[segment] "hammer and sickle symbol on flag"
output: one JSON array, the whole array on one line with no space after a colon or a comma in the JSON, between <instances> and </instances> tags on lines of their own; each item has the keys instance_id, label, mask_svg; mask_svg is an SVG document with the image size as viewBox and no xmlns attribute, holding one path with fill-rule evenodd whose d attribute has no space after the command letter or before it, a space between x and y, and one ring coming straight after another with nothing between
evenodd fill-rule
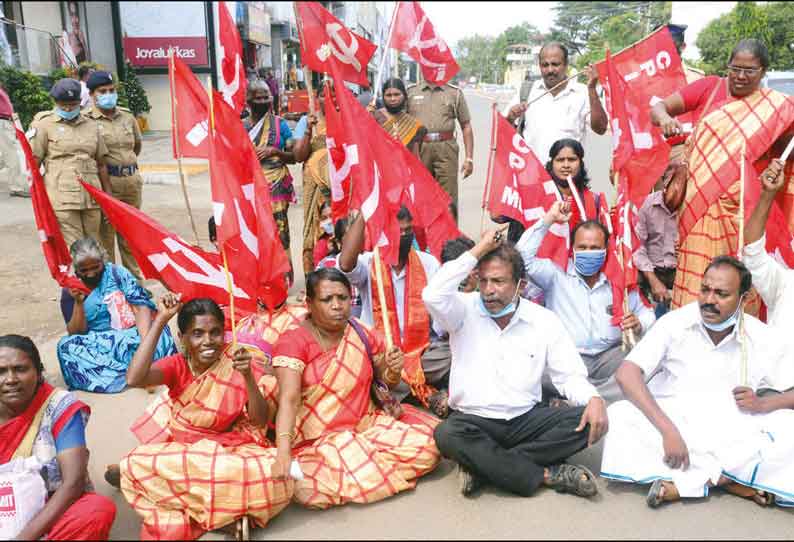
<instances>
[{"instance_id":1,"label":"hammer and sickle symbol on flag","mask_svg":"<svg viewBox=\"0 0 794 542\"><path fill-rule=\"evenodd\" d=\"M417 26L413 35L409 42L409 46L417 49L419 57L419 62L425 66L438 69L438 77L443 79L446 65L444 64L433 62L424 57L423 51L436 46L440 52L444 53L447 49L445 42L438 37L434 35L432 39L426 40L421 40L421 35L427 22L427 16L423 15L422 19Z\"/></svg>"},{"instance_id":2,"label":"hammer and sickle symbol on flag","mask_svg":"<svg viewBox=\"0 0 794 542\"><path fill-rule=\"evenodd\" d=\"M361 67L359 60L355 57L359 44L355 36L348 32L350 36L351 40L349 45L345 43L344 38L339 33L343 28L340 24L336 22L326 24L326 33L331 39L331 41L324 43L316 52L318 58L324 63L332 53L339 61L352 66L355 70L360 71Z\"/></svg>"}]
</instances>

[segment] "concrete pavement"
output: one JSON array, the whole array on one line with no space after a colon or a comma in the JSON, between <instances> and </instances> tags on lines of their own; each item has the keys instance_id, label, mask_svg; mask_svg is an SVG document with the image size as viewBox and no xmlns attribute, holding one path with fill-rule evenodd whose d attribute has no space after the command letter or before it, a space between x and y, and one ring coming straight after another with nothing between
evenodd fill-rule
<instances>
[{"instance_id":1,"label":"concrete pavement","mask_svg":"<svg viewBox=\"0 0 794 542\"><path fill-rule=\"evenodd\" d=\"M590 501L545 490L530 498L521 498L487 487L479 497L467 500L458 494L454 465L445 461L431 474L420 480L416 489L381 502L365 506L349 505L325 511L309 511L292 504L266 528L252 531L254 539L341 539L584 538L745 539L794 537L793 512L777 508L763 509L751 502L717 492L707 499L669 505L659 510L648 510L644 498L648 488L598 480L602 495ZM57 291L45 268L30 214L30 199L0 197L0 236L4 246L16 249L0 262L0 272L3 304L0 308L0 332L7 333L27 329L41 349L50 383L64 385L55 355L56 340L63 334L63 324L55 297ZM106 464L115 462L136 444L128 428L152 396L141 390L130 390L114 395L77 393L94 411L88 427L88 440L91 451L90 473L100 493L111 496L119 507L112 539L135 539L141 522L119 493L107 485L101 477ZM480 203L486 174L490 124L490 103L486 97L467 93L475 135L474 174L461 185L461 229L472 237L479 235L481 216ZM175 184L147 184L144 189L144 210L167 227L190 240L191 235L180 188ZM202 245L207 247L206 219L210 216L209 186L206 171L190 175L189 190ZM609 155L608 137L588 141L586 159L596 189L606 190ZM174 164L170 157L170 139L161 133L146 136L141 164ZM289 212L293 239L292 257L298 269L303 212L297 204ZM572 458L598 473L601 450L600 444ZM27 312L42 306L46 316L25 328ZM30 290L35 297L18 297L10 288ZM230 537L219 533L209 533L205 539L222 540ZM293 294L302 288L302 273L297 273ZM300 193L300 168L293 167L297 188Z\"/></svg>"}]
</instances>

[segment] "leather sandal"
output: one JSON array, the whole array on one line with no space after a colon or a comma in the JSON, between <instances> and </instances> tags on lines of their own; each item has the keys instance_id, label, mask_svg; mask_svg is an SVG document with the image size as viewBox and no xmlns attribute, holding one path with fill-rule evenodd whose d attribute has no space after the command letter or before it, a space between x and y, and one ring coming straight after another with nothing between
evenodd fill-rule
<instances>
[{"instance_id":1,"label":"leather sandal","mask_svg":"<svg viewBox=\"0 0 794 542\"><path fill-rule=\"evenodd\" d=\"M449 414L448 398L448 392L445 390L439 390L428 397L428 405L430 410L439 418L447 418Z\"/></svg>"},{"instance_id":2,"label":"leather sandal","mask_svg":"<svg viewBox=\"0 0 794 542\"><path fill-rule=\"evenodd\" d=\"M664 501L662 495L662 491L664 487L663 481L662 479L658 479L653 482L651 486L648 494L646 500L647 505L651 508L659 508Z\"/></svg>"},{"instance_id":3,"label":"leather sandal","mask_svg":"<svg viewBox=\"0 0 794 542\"><path fill-rule=\"evenodd\" d=\"M120 489L120 469L119 464L110 464L106 466L106 470L104 474L104 478L108 484L117 489Z\"/></svg>"},{"instance_id":4,"label":"leather sandal","mask_svg":"<svg viewBox=\"0 0 794 542\"><path fill-rule=\"evenodd\" d=\"M569 493L583 497L592 497L598 493L598 487L596 483L594 474L584 466L568 464L563 463L549 467L549 478L546 484L550 487L561 493Z\"/></svg>"}]
</instances>

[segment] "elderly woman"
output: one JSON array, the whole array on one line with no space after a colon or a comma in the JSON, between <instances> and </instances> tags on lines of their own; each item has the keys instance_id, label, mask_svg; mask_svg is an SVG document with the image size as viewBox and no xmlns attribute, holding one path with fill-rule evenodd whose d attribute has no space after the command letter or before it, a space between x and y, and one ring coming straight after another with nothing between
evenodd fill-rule
<instances>
[{"instance_id":1,"label":"elderly woman","mask_svg":"<svg viewBox=\"0 0 794 542\"><path fill-rule=\"evenodd\" d=\"M735 46L728 60L727 77L709 76L689 84L654 106L651 115L653 122L662 128L666 136L684 136L684 129L677 116L690 112L698 119L691 134L687 139L682 157L675 157L676 163L680 160L687 163L688 175L675 175L665 194L665 205L672 210L679 210L680 248L673 292L672 307L678 308L695 300L699 296L701 279L709 263L716 255L737 253L739 230L738 218L740 187L739 158L746 143L748 172L774 178L785 168L786 184L794 183L794 154L785 165L778 159L794 131L794 126L789 104L790 98L775 90L763 88L761 84L770 63L769 53L765 45L757 39L743 39ZM754 289L744 311L756 314L761 306ZM792 217L790 197L783 209L787 216ZM794 217L789 219L789 229L794 228Z\"/></svg>"},{"instance_id":2,"label":"elderly woman","mask_svg":"<svg viewBox=\"0 0 794 542\"><path fill-rule=\"evenodd\" d=\"M122 391L126 385L125 375L133 355L150 327L155 308L147 293L125 268L108 262L106 253L94 238L84 238L74 242L70 248L75 273L87 288L88 293L77 289L63 289L61 306L68 333L57 345L57 353L64 379L69 388L101 393L114 393ZM155 356L160 358L175 353L175 345L169 329L165 329L159 336Z\"/></svg>"},{"instance_id":3,"label":"elderly woman","mask_svg":"<svg viewBox=\"0 0 794 542\"><path fill-rule=\"evenodd\" d=\"M275 412L275 377L267 374L260 355L255 356L243 347L235 349L224 341L224 316L219 306L210 299L194 299L182 305L177 295L169 293L160 300L158 313L126 373L130 387L167 386L170 402L147 412L131 429L142 444L131 451L120 463L121 490L130 504L143 518L141 539L196 539L206 531L222 528L246 516L261 527L288 505L292 495L292 481L273 480L270 475L276 454L266 436L267 425ZM177 354L153 363L159 335L176 314L183 354Z\"/></svg>"},{"instance_id":4,"label":"elderly woman","mask_svg":"<svg viewBox=\"0 0 794 542\"><path fill-rule=\"evenodd\" d=\"M87 469L89 454L86 444L85 428L91 410L70 392L54 388L44 381L44 369L37 348L29 338L18 335L5 335L0 337L0 465L15 459L35 456L43 466L41 471L48 494L45 505L16 537L21 540L54 539L77 540L107 540L115 517L116 507L110 499L94 493Z\"/></svg>"},{"instance_id":5,"label":"elderly woman","mask_svg":"<svg viewBox=\"0 0 794 542\"><path fill-rule=\"evenodd\" d=\"M292 133L286 121L274 113L273 97L268 86L264 81L257 79L248 86L246 97L251 115L243 121L246 129L253 144L264 175L271 185L271 201L274 219L276 223L282 244L289 256L290 238L288 215L289 204L296 200L292 177L286 165L295 162L292 150Z\"/></svg>"},{"instance_id":6,"label":"elderly woman","mask_svg":"<svg viewBox=\"0 0 794 542\"><path fill-rule=\"evenodd\" d=\"M307 303L310 313L305 321L284 333L276 346L273 364L279 384L279 405L276 422L277 459L273 471L273 476L286 477L294 458L303 474L295 481L294 499L307 507L324 508L349 502L364 503L374 502L414 487L418 478L432 470L439 463L439 453L435 445L432 432L438 420L411 407L394 403L386 390L399 384L403 358L402 352L395 348L387 353L379 336L356 320L350 320L351 286L347 278L337 269L325 268L309 274L307 282ZM385 397L383 404L376 405L370 395L373 384L379 387L376 397ZM388 408L391 414L381 411L381 406Z\"/></svg>"}]
</instances>

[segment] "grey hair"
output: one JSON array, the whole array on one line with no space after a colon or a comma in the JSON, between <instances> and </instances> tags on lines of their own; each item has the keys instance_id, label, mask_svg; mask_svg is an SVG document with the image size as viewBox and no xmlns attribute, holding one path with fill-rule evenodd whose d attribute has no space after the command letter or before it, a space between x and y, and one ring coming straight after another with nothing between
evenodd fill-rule
<instances>
[{"instance_id":1,"label":"grey hair","mask_svg":"<svg viewBox=\"0 0 794 542\"><path fill-rule=\"evenodd\" d=\"M250 100L254 95L257 91L267 91L270 95L270 89L266 82L261 79L255 79L248 84L246 95L246 100Z\"/></svg>"},{"instance_id":2,"label":"grey hair","mask_svg":"<svg viewBox=\"0 0 794 542\"><path fill-rule=\"evenodd\" d=\"M104 248L92 237L86 237L73 242L70 248L70 253L75 267L81 262L88 258L96 259L106 263L109 260L108 255Z\"/></svg>"}]
</instances>

